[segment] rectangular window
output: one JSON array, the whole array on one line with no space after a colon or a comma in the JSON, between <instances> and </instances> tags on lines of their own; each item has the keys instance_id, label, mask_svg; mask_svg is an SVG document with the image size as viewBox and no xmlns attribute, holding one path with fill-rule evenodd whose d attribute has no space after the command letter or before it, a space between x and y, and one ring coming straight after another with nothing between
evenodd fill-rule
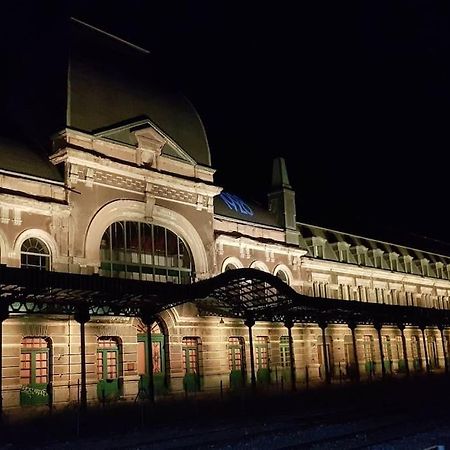
<instances>
[{"instance_id":1,"label":"rectangular window","mask_svg":"<svg viewBox=\"0 0 450 450\"><path fill-rule=\"evenodd\" d=\"M289 336L281 336L280 339L280 357L281 367L287 368L290 367L290 355L289 340Z\"/></svg>"},{"instance_id":2,"label":"rectangular window","mask_svg":"<svg viewBox=\"0 0 450 450\"><path fill-rule=\"evenodd\" d=\"M313 248L314 252L314 256L318 258L322 258L324 257L323 246L324 245L314 245Z\"/></svg>"},{"instance_id":3,"label":"rectangular window","mask_svg":"<svg viewBox=\"0 0 450 450\"><path fill-rule=\"evenodd\" d=\"M255 339L255 343L256 363L257 369L265 369L269 367L268 347L268 343L269 339L265 336L257 336Z\"/></svg>"},{"instance_id":4,"label":"rectangular window","mask_svg":"<svg viewBox=\"0 0 450 450\"><path fill-rule=\"evenodd\" d=\"M403 345L402 338L401 336L397 336L396 339L396 344L397 356L399 360L403 360L404 359L403 350Z\"/></svg>"},{"instance_id":5,"label":"rectangular window","mask_svg":"<svg viewBox=\"0 0 450 450\"><path fill-rule=\"evenodd\" d=\"M375 288L375 292L376 302L379 303L385 303L385 296L384 289L382 288Z\"/></svg>"},{"instance_id":6,"label":"rectangular window","mask_svg":"<svg viewBox=\"0 0 450 450\"><path fill-rule=\"evenodd\" d=\"M394 253L389 253L387 257L386 258L386 262L389 267L391 271L398 271L398 254Z\"/></svg>"},{"instance_id":7,"label":"rectangular window","mask_svg":"<svg viewBox=\"0 0 450 450\"><path fill-rule=\"evenodd\" d=\"M119 350L117 341L115 339L105 337L105 338L98 338L97 359L97 376L98 380L110 380L118 378L118 350Z\"/></svg>"},{"instance_id":8,"label":"rectangular window","mask_svg":"<svg viewBox=\"0 0 450 450\"><path fill-rule=\"evenodd\" d=\"M350 294L350 286L349 286L346 284L340 284L339 287L339 294L340 292L339 298L345 300L349 300L351 299Z\"/></svg>"},{"instance_id":9,"label":"rectangular window","mask_svg":"<svg viewBox=\"0 0 450 450\"><path fill-rule=\"evenodd\" d=\"M409 306L414 306L414 294L412 292L406 291L405 293L406 301L406 305Z\"/></svg>"},{"instance_id":10,"label":"rectangular window","mask_svg":"<svg viewBox=\"0 0 450 450\"><path fill-rule=\"evenodd\" d=\"M199 337L184 337L182 342L183 348L183 366L185 373L192 373L199 374L199 355L198 357L199 349Z\"/></svg>"},{"instance_id":11,"label":"rectangular window","mask_svg":"<svg viewBox=\"0 0 450 450\"><path fill-rule=\"evenodd\" d=\"M364 302L368 301L367 290L368 289L364 286L358 286L358 290L359 298L360 301Z\"/></svg>"},{"instance_id":12,"label":"rectangular window","mask_svg":"<svg viewBox=\"0 0 450 450\"><path fill-rule=\"evenodd\" d=\"M370 362L371 363L373 362L374 358L374 350L373 337L369 335L365 335L364 338L364 354L366 363Z\"/></svg>"},{"instance_id":13,"label":"rectangular window","mask_svg":"<svg viewBox=\"0 0 450 450\"><path fill-rule=\"evenodd\" d=\"M367 265L367 253L365 252L358 252L357 255L357 260L359 265Z\"/></svg>"},{"instance_id":14,"label":"rectangular window","mask_svg":"<svg viewBox=\"0 0 450 450\"><path fill-rule=\"evenodd\" d=\"M49 350L47 341L43 338L37 337L27 337L22 340L20 366L20 381L22 385L44 384L48 383L49 355Z\"/></svg>"},{"instance_id":15,"label":"rectangular window","mask_svg":"<svg viewBox=\"0 0 450 450\"><path fill-rule=\"evenodd\" d=\"M230 337L228 341L228 347L229 371L239 371L243 370L243 337Z\"/></svg>"},{"instance_id":16,"label":"rectangular window","mask_svg":"<svg viewBox=\"0 0 450 450\"><path fill-rule=\"evenodd\" d=\"M420 358L420 344L418 336L412 336L411 338L411 342L412 358L416 360L419 360Z\"/></svg>"},{"instance_id":17,"label":"rectangular window","mask_svg":"<svg viewBox=\"0 0 450 450\"><path fill-rule=\"evenodd\" d=\"M328 293L327 290L327 283L319 282L315 281L314 283L313 281L313 296L315 297L319 297L326 298Z\"/></svg>"},{"instance_id":18,"label":"rectangular window","mask_svg":"<svg viewBox=\"0 0 450 450\"><path fill-rule=\"evenodd\" d=\"M411 273L413 272L412 267L412 258L408 257L405 257L404 261L405 267L405 272L407 273Z\"/></svg>"},{"instance_id":19,"label":"rectangular window","mask_svg":"<svg viewBox=\"0 0 450 450\"><path fill-rule=\"evenodd\" d=\"M393 305L399 305L399 293L396 289L392 289L391 292L391 300Z\"/></svg>"},{"instance_id":20,"label":"rectangular window","mask_svg":"<svg viewBox=\"0 0 450 450\"><path fill-rule=\"evenodd\" d=\"M382 336L382 340L383 352L384 360L387 360L392 361L392 352L391 341L389 336Z\"/></svg>"}]
</instances>

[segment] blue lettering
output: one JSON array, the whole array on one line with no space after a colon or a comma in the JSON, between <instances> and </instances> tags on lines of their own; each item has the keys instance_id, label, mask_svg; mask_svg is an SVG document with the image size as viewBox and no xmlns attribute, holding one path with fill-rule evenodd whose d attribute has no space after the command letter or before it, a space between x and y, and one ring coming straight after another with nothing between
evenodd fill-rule
<instances>
[{"instance_id":1,"label":"blue lettering","mask_svg":"<svg viewBox=\"0 0 450 450\"><path fill-rule=\"evenodd\" d=\"M223 191L220 195L221 198L228 207L230 209L242 214L247 215L253 216L254 214L253 210L241 199L237 196Z\"/></svg>"}]
</instances>

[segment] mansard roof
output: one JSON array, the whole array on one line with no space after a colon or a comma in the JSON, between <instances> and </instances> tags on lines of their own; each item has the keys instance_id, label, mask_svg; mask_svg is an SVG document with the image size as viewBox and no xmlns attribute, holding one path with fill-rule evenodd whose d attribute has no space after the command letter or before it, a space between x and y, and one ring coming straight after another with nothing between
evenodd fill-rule
<instances>
[{"instance_id":1,"label":"mansard roof","mask_svg":"<svg viewBox=\"0 0 450 450\"><path fill-rule=\"evenodd\" d=\"M421 266L415 263L421 260L427 260L430 264L430 276L438 277L434 267L437 262L445 265L450 264L450 253L448 245L442 242L440 246L436 244L427 247L427 242L420 243L418 238L410 240L418 245L412 246L391 243L387 241L368 238L353 234L338 231L318 226L302 223L297 223L298 229L300 233L300 244L309 249L309 255L314 256L313 247L318 241L313 238L319 238L323 245L323 258L328 260L339 261L338 247L338 243L346 243L350 249L348 260L349 263L358 263L357 256L357 252L367 249L368 255L367 266L374 267L373 261L370 257L372 250L379 250L383 256L381 268L390 269L390 265L387 259L391 255L396 255L399 259L399 271L405 271L404 262L404 257L411 257L414 261L412 269L412 273L422 275ZM405 242L409 237L405 236Z\"/></svg>"},{"instance_id":2,"label":"mansard roof","mask_svg":"<svg viewBox=\"0 0 450 450\"><path fill-rule=\"evenodd\" d=\"M222 191L222 193L214 198L214 210L216 215L222 216L233 219L251 223L273 227L280 228L275 216L271 212L255 201L244 199L237 195L232 193Z\"/></svg>"},{"instance_id":3,"label":"mansard roof","mask_svg":"<svg viewBox=\"0 0 450 450\"><path fill-rule=\"evenodd\" d=\"M4 137L0 137L0 171L6 171L39 178L52 181L62 182L63 178L58 170L43 154L42 150L32 145L16 140Z\"/></svg>"}]
</instances>

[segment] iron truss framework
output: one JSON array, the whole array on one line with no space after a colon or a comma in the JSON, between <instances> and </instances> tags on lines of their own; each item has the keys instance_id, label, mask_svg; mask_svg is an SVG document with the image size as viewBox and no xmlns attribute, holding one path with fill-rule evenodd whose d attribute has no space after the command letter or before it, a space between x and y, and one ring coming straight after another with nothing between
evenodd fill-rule
<instances>
[{"instance_id":1,"label":"iron truss framework","mask_svg":"<svg viewBox=\"0 0 450 450\"><path fill-rule=\"evenodd\" d=\"M0 266L0 312L7 316L30 314L53 315L76 315L81 311L89 316L119 316L134 317L153 316L167 309L188 302L195 302L201 314L235 318L277 322L330 324L337 323L356 324L437 326L442 327L450 326L450 311L432 308L392 305L304 296L296 292L276 276L254 269L238 269L225 272L212 278L188 285L184 285L101 277L97 275L83 275L15 268Z\"/></svg>"}]
</instances>

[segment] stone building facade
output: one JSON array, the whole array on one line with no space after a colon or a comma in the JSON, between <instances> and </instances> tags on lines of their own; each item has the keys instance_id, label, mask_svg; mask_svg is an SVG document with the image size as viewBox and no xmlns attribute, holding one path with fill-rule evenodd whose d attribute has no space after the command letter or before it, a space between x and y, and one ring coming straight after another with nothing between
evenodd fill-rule
<instances>
[{"instance_id":1,"label":"stone building facade","mask_svg":"<svg viewBox=\"0 0 450 450\"><path fill-rule=\"evenodd\" d=\"M153 283L192 284L238 268L253 268L272 274L305 296L390 305L402 305L445 310L449 308L450 284L450 257L300 223L296 220L295 199L282 158L275 160L268 209L223 190L214 184L214 171L203 126L193 107L182 97L125 76L122 65L114 72L109 64L117 64L118 58L109 58L107 66L92 58L99 48L132 58L148 57L144 51L75 21L71 26L75 29L67 72L66 121L63 127L55 128L47 156L22 140L3 136L0 141L0 263L5 266L24 269L24 276L34 270L148 281L150 290ZM250 383L250 362L252 349L257 384L289 383L294 363L296 383L315 382L376 377L446 369L449 338L444 328L363 324L327 323L296 323L291 327L292 345L285 323L257 321L252 328L253 345L251 349L247 324L241 319L204 315L194 302L187 303L159 313L151 329L153 381L157 395L195 390L238 389ZM73 316L30 314L10 314L2 320L1 391L4 410L36 405L60 406L79 401L82 366L80 326ZM86 401L91 402L118 399L134 400L145 388L149 370L147 329L139 318L95 316L85 324ZM2 298L9 288L0 279Z\"/></svg>"}]
</instances>

